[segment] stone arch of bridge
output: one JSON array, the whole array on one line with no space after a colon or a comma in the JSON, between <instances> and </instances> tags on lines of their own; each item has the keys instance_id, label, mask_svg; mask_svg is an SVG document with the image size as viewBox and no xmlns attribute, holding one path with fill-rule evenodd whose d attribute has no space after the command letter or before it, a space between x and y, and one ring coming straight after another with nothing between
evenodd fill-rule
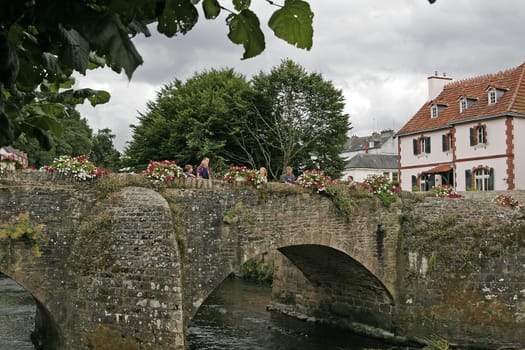
<instances>
[{"instance_id":1,"label":"stone arch of bridge","mask_svg":"<svg viewBox=\"0 0 525 350\"><path fill-rule=\"evenodd\" d=\"M28 293L31 295L35 303L35 322L34 329L31 334L31 339L37 349L51 349L60 348L62 339L61 330L53 315L53 313L48 305L44 301L46 298L36 286L28 285L32 282L25 283L23 276L13 275L7 272L0 270L0 273L10 279L23 288Z\"/></svg>"},{"instance_id":2,"label":"stone arch of bridge","mask_svg":"<svg viewBox=\"0 0 525 350\"><path fill-rule=\"evenodd\" d=\"M346 327L359 324L388 330L392 330L392 309L394 305L394 299L391 293L381 280L362 264L343 251L327 246L315 244L301 244L277 248L291 263L283 263L283 269L297 268L304 277L303 281L288 272L289 280L275 281L274 294L279 294L276 290L285 289L291 290L300 287L295 291L299 294L304 293L301 297L302 302L295 301L296 305L303 303L300 307L308 313Z\"/></svg>"}]
</instances>

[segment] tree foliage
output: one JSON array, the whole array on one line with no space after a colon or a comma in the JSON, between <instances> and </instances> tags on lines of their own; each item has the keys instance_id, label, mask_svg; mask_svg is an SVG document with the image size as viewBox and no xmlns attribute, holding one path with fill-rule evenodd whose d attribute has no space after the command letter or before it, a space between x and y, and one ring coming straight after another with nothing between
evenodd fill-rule
<instances>
[{"instance_id":1,"label":"tree foliage","mask_svg":"<svg viewBox=\"0 0 525 350\"><path fill-rule=\"evenodd\" d=\"M115 172L119 170L120 164L120 153L114 148L113 140L116 136L112 134L110 128L106 128L97 131L97 133L93 135L92 140L92 146L89 153L90 159L93 163L100 167L102 167Z\"/></svg>"},{"instance_id":2,"label":"tree foliage","mask_svg":"<svg viewBox=\"0 0 525 350\"><path fill-rule=\"evenodd\" d=\"M292 61L286 59L278 66L273 68L270 73L260 73L252 79L255 92L255 105L253 118L246 119L245 133L241 143L251 146L251 154L257 155L257 162L266 165L273 177L279 177L286 166L291 166L301 171L307 169L321 169L333 177L338 177L343 168L344 164L340 156L346 141L346 135L349 129L348 115L344 113L344 97L342 91L335 88L331 82L327 81L318 73L309 73Z\"/></svg>"},{"instance_id":3,"label":"tree foliage","mask_svg":"<svg viewBox=\"0 0 525 350\"><path fill-rule=\"evenodd\" d=\"M178 80L166 85L157 95L156 101L147 103L148 112L140 115L138 125L132 125L133 138L125 152L133 164L143 168L151 160L171 159L180 164L197 164L203 156L211 156L215 168L219 165L236 163L238 152L234 136L240 133L248 112L251 90L244 76L237 74L231 68L221 70L212 70L197 74L185 82Z\"/></svg>"},{"instance_id":4,"label":"tree foliage","mask_svg":"<svg viewBox=\"0 0 525 350\"><path fill-rule=\"evenodd\" d=\"M284 166L291 165L299 169L324 169L329 175L338 175L345 164L339 156L346 140L346 134L349 128L348 115L343 113L344 101L341 91L334 88L331 82L324 81L320 74L308 73L301 67L291 61L285 61L268 74L261 73L250 82L231 69L213 70L195 75L184 83L178 80L166 85L158 94L155 101L148 103L148 112L140 115L138 125L133 125L133 138L126 152L132 165L142 168L151 160L171 159L182 165L187 163L196 165L203 156L212 157L212 163L227 166L235 165L253 168L264 166L269 169L273 178L279 178Z\"/></svg>"},{"instance_id":5,"label":"tree foliage","mask_svg":"<svg viewBox=\"0 0 525 350\"><path fill-rule=\"evenodd\" d=\"M29 165L39 168L44 165L50 165L53 159L61 155L76 156L89 153L92 147L92 130L88 125L86 119L81 118L77 111L72 111L68 117L59 117L60 124L64 126L64 132L58 136L53 138L50 149L44 149L35 138L28 137L24 134L15 141L13 146L27 153L29 158Z\"/></svg>"},{"instance_id":6,"label":"tree foliage","mask_svg":"<svg viewBox=\"0 0 525 350\"><path fill-rule=\"evenodd\" d=\"M0 146L12 143L23 133L28 137L35 138L46 148L51 148L51 133L58 137L63 129L58 118L65 113L64 99L69 99L68 103L80 104L87 98L93 105L109 101L109 93L87 89L72 91L69 78L74 71L85 74L88 69L107 65L116 72L124 71L129 79L143 60L130 39L137 34L150 35L147 25L156 22L158 31L169 37L179 34L185 34L195 26L199 19L197 8L198 0L87 0L83 1L45 0L30 0L26 1L0 1ZM251 0L233 0L234 9L226 9L219 0L202 0L202 6L206 19L216 19L223 11L228 13L226 20L229 30L228 36L231 41L244 47L243 59L259 55L265 49L265 41L257 15L250 8ZM312 23L313 15L307 2L303 0L284 0L284 4L275 11L268 24L276 36L300 48L311 49Z\"/></svg>"}]
</instances>

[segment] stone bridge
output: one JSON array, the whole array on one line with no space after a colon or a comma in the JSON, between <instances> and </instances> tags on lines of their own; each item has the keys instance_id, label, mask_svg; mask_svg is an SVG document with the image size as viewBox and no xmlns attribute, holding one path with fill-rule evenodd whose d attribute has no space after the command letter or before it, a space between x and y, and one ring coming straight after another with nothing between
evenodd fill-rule
<instances>
[{"instance_id":1,"label":"stone bridge","mask_svg":"<svg viewBox=\"0 0 525 350\"><path fill-rule=\"evenodd\" d=\"M138 176L113 176L88 184L75 183L47 173L29 172L11 174L0 180L0 271L24 287L33 295L37 305L34 339L45 349L184 349L184 332L192 317L211 292L232 272L249 259L266 254L276 257L272 294L274 308L398 342L414 341L439 336L452 343L487 347L510 346L520 347L525 344L525 226L523 212L499 207L491 202L492 197L449 199L407 196L386 209L378 200L359 196L340 199L352 202L351 211L337 211L337 200L306 192L295 186L274 183L260 190L209 181L193 181L159 192L152 189ZM514 196L523 198L523 192L514 192Z\"/></svg>"}]
</instances>

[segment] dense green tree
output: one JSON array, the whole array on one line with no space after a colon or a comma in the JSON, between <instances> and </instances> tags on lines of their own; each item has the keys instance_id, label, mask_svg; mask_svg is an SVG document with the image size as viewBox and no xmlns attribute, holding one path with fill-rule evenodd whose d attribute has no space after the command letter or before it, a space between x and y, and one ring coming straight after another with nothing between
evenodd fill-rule
<instances>
[{"instance_id":1,"label":"dense green tree","mask_svg":"<svg viewBox=\"0 0 525 350\"><path fill-rule=\"evenodd\" d=\"M133 138L125 152L131 164L143 167L151 160L171 159L183 166L187 164L197 165L203 156L211 157L212 166L215 170L228 164L238 164L243 161L242 154L236 141L243 128L251 103L252 91L249 84L243 76L236 73L230 68L220 70L212 70L197 74L185 82L178 80L164 86L157 96L156 100L147 104L148 111L140 115L138 125L132 125Z\"/></svg>"},{"instance_id":2,"label":"dense green tree","mask_svg":"<svg viewBox=\"0 0 525 350\"><path fill-rule=\"evenodd\" d=\"M98 166L103 167L114 172L118 171L120 167L120 154L115 148L113 142L115 135L110 132L112 131L108 128L99 130L93 137L92 140L92 147L89 153L90 160Z\"/></svg>"},{"instance_id":3,"label":"dense green tree","mask_svg":"<svg viewBox=\"0 0 525 350\"><path fill-rule=\"evenodd\" d=\"M68 90L65 95L57 89L63 86L74 71L84 74L88 69L107 65L119 73L123 68L129 79L143 60L130 39L137 34L150 35L147 25L156 22L158 31L169 37L189 32L198 21L198 12L195 6L200 0L87 0L83 1L45 0L11 1L0 1L0 146L10 144L24 132L26 138L35 138L46 148L51 147L51 134L59 136L62 129L60 116L64 113L63 99L74 97L78 100L88 98L92 104L105 103L109 98L109 94L88 89ZM219 0L203 0L202 5L206 19L216 19L222 11L227 13L226 22L229 27L228 38L234 43L244 45L244 58L256 56L265 49L264 36L257 16L250 8L251 0L233 0L233 9L226 9ZM284 0L284 5L278 5L268 23L275 35L300 48L310 49L312 45L312 23L313 15L307 2L300 0ZM45 91L45 84L55 87L55 91ZM272 1L267 0L268 4L275 5Z\"/></svg>"},{"instance_id":4,"label":"dense green tree","mask_svg":"<svg viewBox=\"0 0 525 350\"><path fill-rule=\"evenodd\" d=\"M148 103L148 111L140 116L138 125L132 125L133 138L125 152L129 163L143 169L150 160L172 159L182 166L187 163L196 165L203 156L210 156L215 166L245 165L255 169L263 165L268 168L272 178L278 178L285 166L290 165L299 170L310 169L322 169L332 176L338 176L345 164L339 156L346 140L346 134L349 129L348 116L344 112L344 99L341 91L334 88L331 82L325 81L320 74L308 73L300 66L291 61L284 61L268 74L260 72L250 83L230 69L213 70L195 75L184 83L178 80L166 85L157 95L156 101Z\"/></svg>"},{"instance_id":5,"label":"dense green tree","mask_svg":"<svg viewBox=\"0 0 525 350\"><path fill-rule=\"evenodd\" d=\"M24 134L19 137L14 144L15 147L22 150L28 154L30 165L38 168L44 165L50 165L54 158L63 155L76 156L89 153L92 147L92 132L85 118L81 118L80 114L74 110L70 110L67 117L63 117L60 121L64 126L64 131L58 136L53 138L50 149L46 149L41 146L35 138L28 137Z\"/></svg>"},{"instance_id":6,"label":"dense green tree","mask_svg":"<svg viewBox=\"0 0 525 350\"><path fill-rule=\"evenodd\" d=\"M339 156L343 149L349 127L348 115L344 113L344 99L342 91L335 88L331 82L327 81L318 73L307 73L304 68L289 60L285 60L278 66L273 68L270 73L259 73L252 81L256 96L253 117L246 119L245 133L240 143L250 144L251 154L256 156L259 164L265 164L273 178L278 177L286 166L290 165L299 171L307 169L321 169L334 177L339 177L345 163Z\"/></svg>"}]
</instances>

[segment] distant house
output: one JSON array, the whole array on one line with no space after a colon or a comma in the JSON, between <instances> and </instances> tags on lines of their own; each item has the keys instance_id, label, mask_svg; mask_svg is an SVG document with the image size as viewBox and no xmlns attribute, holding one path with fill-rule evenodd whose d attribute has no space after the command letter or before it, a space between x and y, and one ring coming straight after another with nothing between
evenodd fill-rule
<instances>
[{"instance_id":1,"label":"distant house","mask_svg":"<svg viewBox=\"0 0 525 350\"><path fill-rule=\"evenodd\" d=\"M381 175L386 177L393 181L398 181L397 156L397 146L394 139L394 130L385 130L379 133L375 132L371 135L362 137L354 136L350 138L345 146L345 150L340 156L348 162L343 171L342 180L345 180L348 176L352 176L356 182L360 182L370 175Z\"/></svg>"},{"instance_id":2,"label":"distant house","mask_svg":"<svg viewBox=\"0 0 525 350\"><path fill-rule=\"evenodd\" d=\"M401 186L403 190L417 190L426 191L437 185L448 185L459 191L471 189L480 190L502 190L525 189L525 63L517 67L494 74L489 74L455 82L451 78L435 75L428 78L429 98L418 111L397 133L399 153L399 166Z\"/></svg>"},{"instance_id":3,"label":"distant house","mask_svg":"<svg viewBox=\"0 0 525 350\"><path fill-rule=\"evenodd\" d=\"M0 147L0 167L15 170L15 162L22 166L24 168L28 166L28 158L27 153L21 151L11 146Z\"/></svg>"},{"instance_id":4,"label":"distant house","mask_svg":"<svg viewBox=\"0 0 525 350\"><path fill-rule=\"evenodd\" d=\"M353 177L354 181L361 182L369 176L374 175L381 175L397 183L398 166L397 155L377 154L372 154L360 153L351 158L344 170L345 175L343 179L345 179L350 175Z\"/></svg>"}]
</instances>

